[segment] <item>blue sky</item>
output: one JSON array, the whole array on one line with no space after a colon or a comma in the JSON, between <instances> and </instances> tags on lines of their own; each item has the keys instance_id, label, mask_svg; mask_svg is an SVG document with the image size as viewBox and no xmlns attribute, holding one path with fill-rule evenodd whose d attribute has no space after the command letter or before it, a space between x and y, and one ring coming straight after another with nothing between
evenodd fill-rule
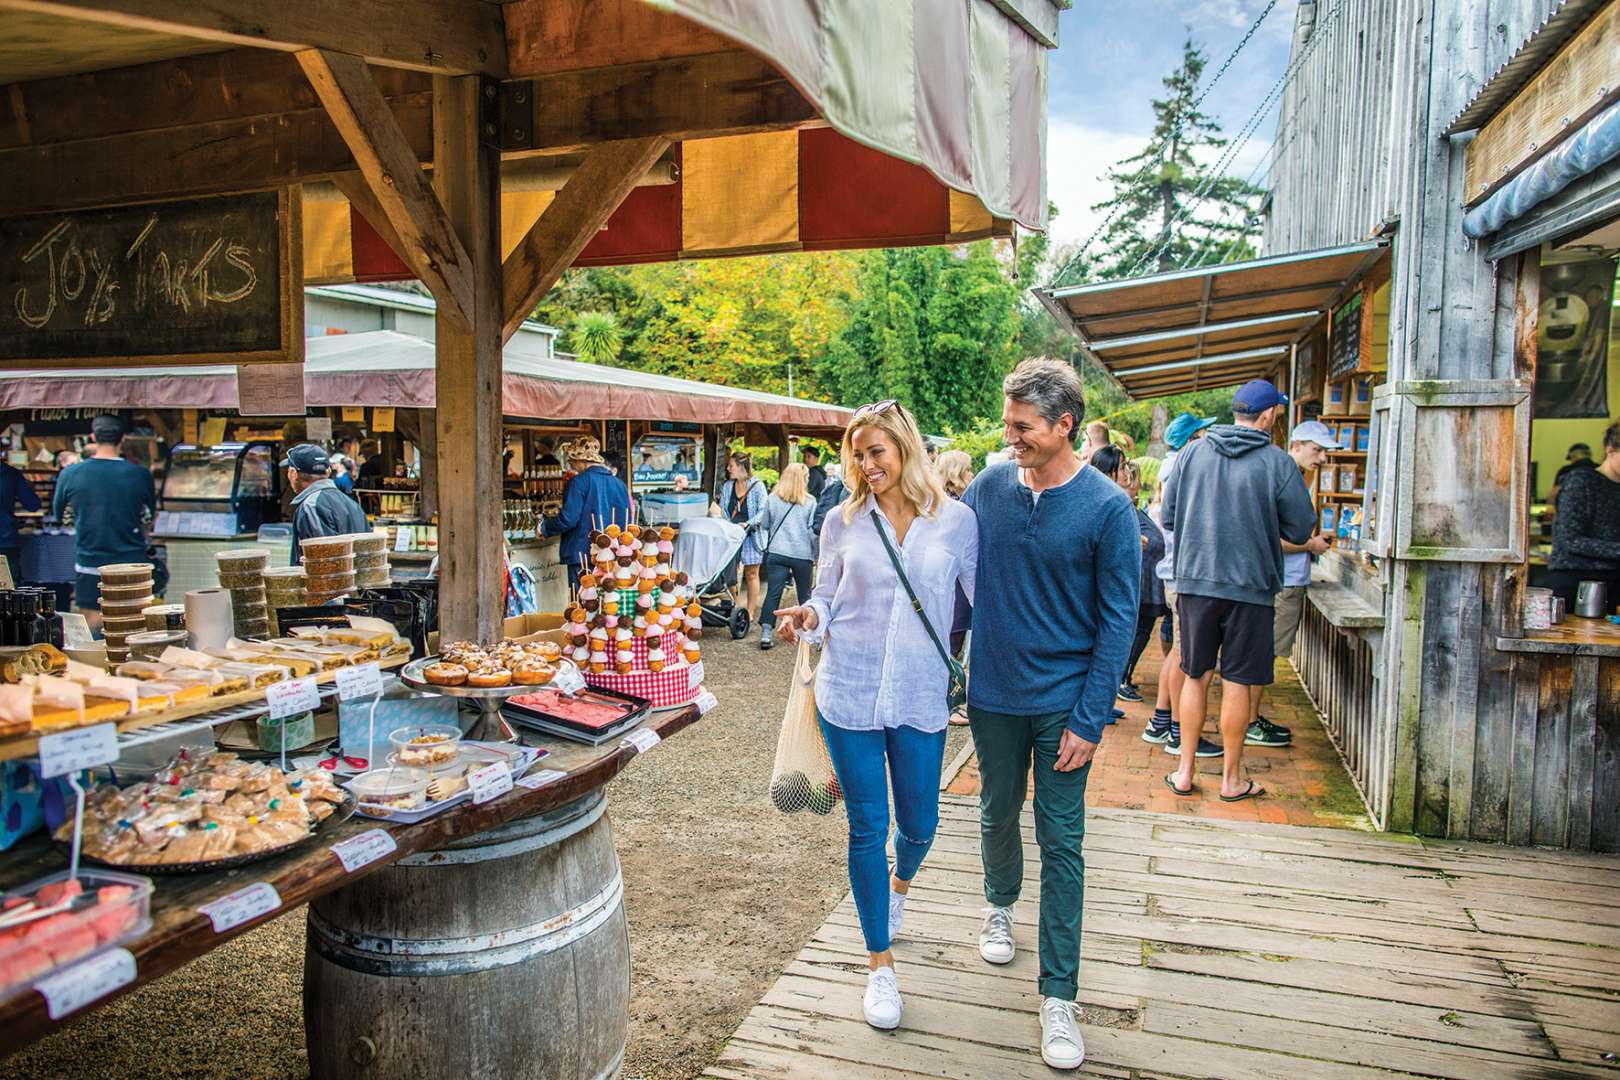
<instances>
[{"instance_id":1,"label":"blue sky","mask_svg":"<svg viewBox=\"0 0 1620 1080\"><path fill-rule=\"evenodd\" d=\"M1059 246L1085 238L1100 219L1088 206L1108 196L1110 187L1096 178L1116 161L1143 148L1153 127L1151 99L1162 92L1162 79L1179 63L1183 41L1190 31L1208 58L1204 76L1206 84L1264 7L1267 0L1076 0L1072 9L1061 14L1059 49L1048 56L1048 186L1060 213L1052 233ZM1279 0L1265 22L1214 89L1203 107L1219 119L1226 135L1236 135L1286 68L1298 0ZM1246 177L1265 158L1275 126L1275 106L1228 170Z\"/></svg>"}]
</instances>

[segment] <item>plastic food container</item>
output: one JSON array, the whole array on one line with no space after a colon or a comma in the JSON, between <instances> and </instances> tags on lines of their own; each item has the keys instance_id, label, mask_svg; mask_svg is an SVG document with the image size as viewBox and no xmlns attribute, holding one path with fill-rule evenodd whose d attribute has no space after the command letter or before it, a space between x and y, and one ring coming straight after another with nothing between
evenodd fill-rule
<instances>
[{"instance_id":1,"label":"plastic food container","mask_svg":"<svg viewBox=\"0 0 1620 1080\"><path fill-rule=\"evenodd\" d=\"M454 763L459 756L462 733L454 724L429 724L403 726L390 733L389 740L394 747L399 765L416 768L442 769Z\"/></svg>"},{"instance_id":2,"label":"plastic food container","mask_svg":"<svg viewBox=\"0 0 1620 1080\"><path fill-rule=\"evenodd\" d=\"M127 563L125 564L111 564L101 567L100 571L103 587L128 586L152 582L153 567L151 563Z\"/></svg>"},{"instance_id":3,"label":"plastic food container","mask_svg":"<svg viewBox=\"0 0 1620 1080\"><path fill-rule=\"evenodd\" d=\"M239 573L265 569L268 565L270 552L266 549L249 547L221 550L215 555L219 571L223 573Z\"/></svg>"},{"instance_id":4,"label":"plastic food container","mask_svg":"<svg viewBox=\"0 0 1620 1080\"><path fill-rule=\"evenodd\" d=\"M355 584L357 588L377 588L387 586L392 583L388 570L364 571L356 575Z\"/></svg>"},{"instance_id":5,"label":"plastic food container","mask_svg":"<svg viewBox=\"0 0 1620 1080\"><path fill-rule=\"evenodd\" d=\"M257 740L260 749L267 752L290 752L300 749L315 740L314 713L307 711L296 715L275 719L264 717L257 720Z\"/></svg>"},{"instance_id":6,"label":"plastic food container","mask_svg":"<svg viewBox=\"0 0 1620 1080\"><path fill-rule=\"evenodd\" d=\"M104 635L110 638L116 636L122 639L131 634L145 632L145 622L143 617L123 618L109 616L104 619Z\"/></svg>"},{"instance_id":7,"label":"plastic food container","mask_svg":"<svg viewBox=\"0 0 1620 1080\"><path fill-rule=\"evenodd\" d=\"M354 557L354 566L357 571L365 569L386 568L390 565L388 556L386 552L379 552L375 553L357 553Z\"/></svg>"},{"instance_id":8,"label":"plastic food container","mask_svg":"<svg viewBox=\"0 0 1620 1080\"><path fill-rule=\"evenodd\" d=\"M354 570L355 560L353 555L335 556L324 555L317 557L306 557L303 566L308 576L312 578L350 573Z\"/></svg>"},{"instance_id":9,"label":"plastic food container","mask_svg":"<svg viewBox=\"0 0 1620 1080\"><path fill-rule=\"evenodd\" d=\"M353 540L351 534L325 537L311 537L302 541L300 550L306 565L313 559L350 557L353 553Z\"/></svg>"},{"instance_id":10,"label":"plastic food container","mask_svg":"<svg viewBox=\"0 0 1620 1080\"><path fill-rule=\"evenodd\" d=\"M254 589L263 587L264 581L263 573L257 570L249 571L229 571L221 570L218 574L219 585L230 590L245 589Z\"/></svg>"},{"instance_id":11,"label":"plastic food container","mask_svg":"<svg viewBox=\"0 0 1620 1080\"><path fill-rule=\"evenodd\" d=\"M426 802L426 792L431 780L429 772L423 769L404 767L390 767L367 771L356 776L346 786L356 797L362 808L371 816L385 817L396 811L417 809Z\"/></svg>"},{"instance_id":12,"label":"plastic food container","mask_svg":"<svg viewBox=\"0 0 1620 1080\"><path fill-rule=\"evenodd\" d=\"M146 607L142 612L147 630L185 630L185 609L183 604L166 604Z\"/></svg>"},{"instance_id":13,"label":"plastic food container","mask_svg":"<svg viewBox=\"0 0 1620 1080\"><path fill-rule=\"evenodd\" d=\"M124 644L131 656L138 660L157 661L164 650L171 646L185 648L189 637L185 630L172 631L163 630L159 631L141 631L129 634L124 640Z\"/></svg>"},{"instance_id":14,"label":"plastic food container","mask_svg":"<svg viewBox=\"0 0 1620 1080\"><path fill-rule=\"evenodd\" d=\"M64 912L0 931L0 1002L32 987L40 978L146 933L151 926L149 907L153 886L149 879L131 874L82 868L76 880L82 895L96 898L96 902L83 910ZM4 906L13 911L23 903L53 901L69 880L69 871L61 871L2 894Z\"/></svg>"},{"instance_id":15,"label":"plastic food container","mask_svg":"<svg viewBox=\"0 0 1620 1080\"><path fill-rule=\"evenodd\" d=\"M373 532L367 533L354 534L352 548L356 556L369 555L382 555L386 557L388 542L386 534Z\"/></svg>"}]
</instances>

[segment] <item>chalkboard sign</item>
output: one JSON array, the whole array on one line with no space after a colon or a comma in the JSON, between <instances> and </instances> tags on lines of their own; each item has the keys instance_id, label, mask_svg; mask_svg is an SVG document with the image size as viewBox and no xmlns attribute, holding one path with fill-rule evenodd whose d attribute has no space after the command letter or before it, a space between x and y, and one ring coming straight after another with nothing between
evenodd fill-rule
<instances>
[{"instance_id":1,"label":"chalkboard sign","mask_svg":"<svg viewBox=\"0 0 1620 1080\"><path fill-rule=\"evenodd\" d=\"M302 359L301 267L296 263L298 199L281 190L0 219L0 366L14 369L39 367L285 361Z\"/></svg>"},{"instance_id":2,"label":"chalkboard sign","mask_svg":"<svg viewBox=\"0 0 1620 1080\"><path fill-rule=\"evenodd\" d=\"M1336 380L1354 372L1360 367L1361 359L1362 293L1358 289L1332 316L1329 380Z\"/></svg>"}]
</instances>

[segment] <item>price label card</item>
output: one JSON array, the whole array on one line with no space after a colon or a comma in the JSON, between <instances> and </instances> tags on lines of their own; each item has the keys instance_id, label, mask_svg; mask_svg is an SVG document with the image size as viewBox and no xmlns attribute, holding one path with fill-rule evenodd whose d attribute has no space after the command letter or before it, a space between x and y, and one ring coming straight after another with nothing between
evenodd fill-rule
<instances>
[{"instance_id":1,"label":"price label card","mask_svg":"<svg viewBox=\"0 0 1620 1080\"><path fill-rule=\"evenodd\" d=\"M558 664L557 670L551 685L562 693L571 695L577 693L585 688L587 684L575 665L570 662Z\"/></svg>"},{"instance_id":2,"label":"price label card","mask_svg":"<svg viewBox=\"0 0 1620 1080\"><path fill-rule=\"evenodd\" d=\"M67 775L115 761L119 755L116 724L109 722L86 728L40 737L39 752L42 776L48 778Z\"/></svg>"},{"instance_id":3,"label":"price label card","mask_svg":"<svg viewBox=\"0 0 1620 1080\"><path fill-rule=\"evenodd\" d=\"M202 906L197 910L209 918L216 933L223 933L279 908L282 902L275 888L267 882L256 882Z\"/></svg>"},{"instance_id":4,"label":"price label card","mask_svg":"<svg viewBox=\"0 0 1620 1080\"><path fill-rule=\"evenodd\" d=\"M136 976L136 961L128 949L116 948L39 980L35 986L46 999L49 1018L58 1020L134 981Z\"/></svg>"},{"instance_id":5,"label":"price label card","mask_svg":"<svg viewBox=\"0 0 1620 1080\"><path fill-rule=\"evenodd\" d=\"M339 700L343 701L380 695L383 690L382 674L378 662L370 662L359 666L339 668L336 673L336 682Z\"/></svg>"},{"instance_id":6,"label":"price label card","mask_svg":"<svg viewBox=\"0 0 1620 1080\"><path fill-rule=\"evenodd\" d=\"M516 785L532 790L536 790L543 786L566 777L567 773L559 770L549 769L543 769L515 781Z\"/></svg>"},{"instance_id":7,"label":"price label card","mask_svg":"<svg viewBox=\"0 0 1620 1080\"><path fill-rule=\"evenodd\" d=\"M389 833L381 829L374 829L350 838L333 845L331 850L347 872L352 872L389 855L397 850L397 844Z\"/></svg>"},{"instance_id":8,"label":"price label card","mask_svg":"<svg viewBox=\"0 0 1620 1080\"><path fill-rule=\"evenodd\" d=\"M79 649L89 648L93 643L94 637L83 614L62 611L59 615L63 625L65 647Z\"/></svg>"},{"instance_id":9,"label":"price label card","mask_svg":"<svg viewBox=\"0 0 1620 1080\"><path fill-rule=\"evenodd\" d=\"M270 718L275 719L310 711L320 707L320 698L316 680L312 675L272 684L265 689Z\"/></svg>"},{"instance_id":10,"label":"price label card","mask_svg":"<svg viewBox=\"0 0 1620 1080\"><path fill-rule=\"evenodd\" d=\"M695 688L701 686L705 677L705 668L701 660L690 666L688 684L689 688Z\"/></svg>"},{"instance_id":11,"label":"price label card","mask_svg":"<svg viewBox=\"0 0 1620 1080\"><path fill-rule=\"evenodd\" d=\"M410 526L397 526L394 551L401 553L412 551L413 535Z\"/></svg>"},{"instance_id":12,"label":"price label card","mask_svg":"<svg viewBox=\"0 0 1620 1080\"><path fill-rule=\"evenodd\" d=\"M704 715L718 705L718 701L711 691L704 690L697 695L694 701L700 716Z\"/></svg>"},{"instance_id":13,"label":"price label card","mask_svg":"<svg viewBox=\"0 0 1620 1080\"><path fill-rule=\"evenodd\" d=\"M482 804L511 791L514 785L510 766L504 762L497 761L467 774L467 779L473 804Z\"/></svg>"},{"instance_id":14,"label":"price label card","mask_svg":"<svg viewBox=\"0 0 1620 1080\"><path fill-rule=\"evenodd\" d=\"M649 728L640 728L629 735L622 741L621 745L629 745L638 753L648 752L662 741L657 732Z\"/></svg>"}]
</instances>

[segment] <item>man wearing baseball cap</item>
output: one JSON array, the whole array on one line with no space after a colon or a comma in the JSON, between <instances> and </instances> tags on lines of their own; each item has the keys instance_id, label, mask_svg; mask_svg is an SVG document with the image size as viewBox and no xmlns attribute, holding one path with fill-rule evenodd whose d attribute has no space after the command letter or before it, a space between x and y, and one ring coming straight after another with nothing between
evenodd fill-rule
<instances>
[{"instance_id":1,"label":"man wearing baseball cap","mask_svg":"<svg viewBox=\"0 0 1620 1080\"><path fill-rule=\"evenodd\" d=\"M1283 564L1283 586L1274 603L1273 654L1277 659L1290 656L1300 623L1311 577L1311 560L1328 549L1329 541L1318 532L1301 545L1282 538ZM1297 425L1290 435L1288 452L1303 476L1326 463L1328 451L1344 449L1328 426L1318 420L1307 420ZM1265 689L1261 686L1254 689L1254 710L1245 740L1249 745L1286 746L1291 742L1291 730L1258 715Z\"/></svg>"},{"instance_id":2,"label":"man wearing baseball cap","mask_svg":"<svg viewBox=\"0 0 1620 1080\"><path fill-rule=\"evenodd\" d=\"M117 415L103 414L92 419L93 454L61 473L53 495L52 512L59 522L71 508L76 542L74 606L85 615L92 630L100 628L100 568L109 564L146 561L146 522L156 511L155 485L150 471L121 457L121 444L125 434L123 423Z\"/></svg>"},{"instance_id":3,"label":"man wearing baseball cap","mask_svg":"<svg viewBox=\"0 0 1620 1080\"><path fill-rule=\"evenodd\" d=\"M331 465L326 451L313 443L304 443L291 447L281 464L287 468L288 481L293 491L293 565L301 562L301 543L308 538L370 532L371 526L358 503L340 490L330 477Z\"/></svg>"},{"instance_id":4,"label":"man wearing baseball cap","mask_svg":"<svg viewBox=\"0 0 1620 1080\"><path fill-rule=\"evenodd\" d=\"M1181 633L1181 668L1187 677L1181 693L1182 756L1179 770L1164 779L1180 795L1194 793L1195 745L1205 717L1209 684L1218 662L1223 682L1220 722L1224 753L1220 798L1231 803L1264 794L1241 770L1242 749L1253 712L1253 689L1273 682L1273 601L1283 584L1282 539L1303 545L1313 535L1318 517L1295 460L1271 443L1271 431L1289 400L1266 380L1253 380L1239 388L1233 399L1234 424L1214 426L1180 455L1163 495L1163 513L1176 534L1174 569Z\"/></svg>"}]
</instances>

